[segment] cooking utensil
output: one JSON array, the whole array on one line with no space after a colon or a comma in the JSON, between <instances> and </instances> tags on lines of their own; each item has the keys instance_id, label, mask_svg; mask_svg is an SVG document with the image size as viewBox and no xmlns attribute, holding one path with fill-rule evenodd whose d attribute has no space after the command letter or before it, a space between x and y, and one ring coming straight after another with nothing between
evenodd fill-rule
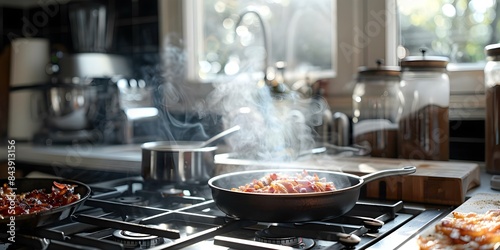
<instances>
[{"instance_id":1,"label":"cooking utensil","mask_svg":"<svg viewBox=\"0 0 500 250\"><path fill-rule=\"evenodd\" d=\"M151 142L145 143L141 146L142 150L142 177L146 180L174 182L187 183L205 183L213 176L215 166L214 159L216 146L209 146L214 142L223 137L239 130L240 126L237 125L216 135L204 142L192 141L169 141Z\"/></svg>"},{"instance_id":2,"label":"cooking utensil","mask_svg":"<svg viewBox=\"0 0 500 250\"><path fill-rule=\"evenodd\" d=\"M359 156L364 156L369 154L370 153L370 149L356 144L349 146L339 146L327 143L323 144L325 148L327 148L330 154L335 155L341 155L348 156L352 155Z\"/></svg>"},{"instance_id":3,"label":"cooking utensil","mask_svg":"<svg viewBox=\"0 0 500 250\"><path fill-rule=\"evenodd\" d=\"M338 172L325 171L319 170L307 170L310 175L316 174L321 178L325 177L327 181L333 182L337 189L336 191L308 193L274 194L258 193L252 193L233 191L231 189L250 183L255 179L259 179L271 173L282 173L292 176L303 171L295 169L281 169L246 171L224 174L212 178L207 182L212 191L212 196L218 208L229 216L238 218L264 222L298 222L327 219L337 217L346 213L353 208L359 197L361 187L366 183L381 178L396 175L402 175L414 173L417 167L412 166L408 166L403 168L397 169L384 170L359 177L355 175Z\"/></svg>"},{"instance_id":4,"label":"cooking utensil","mask_svg":"<svg viewBox=\"0 0 500 250\"><path fill-rule=\"evenodd\" d=\"M237 125L224 131L218 134L207 140L199 145L199 147L205 147L209 146L214 142L218 140L223 137L228 135L239 130L240 130L241 126Z\"/></svg>"},{"instance_id":5,"label":"cooking utensil","mask_svg":"<svg viewBox=\"0 0 500 250\"><path fill-rule=\"evenodd\" d=\"M326 152L326 147L318 147L316 148L310 149L299 152L297 159L302 157L311 155L318 154Z\"/></svg>"},{"instance_id":6,"label":"cooking utensil","mask_svg":"<svg viewBox=\"0 0 500 250\"><path fill-rule=\"evenodd\" d=\"M67 218L73 214L89 197L91 193L91 190L89 186L83 183L76 181L63 179L51 178L18 178L14 180L16 185L12 187L17 189L15 194L19 194L32 191L36 189L44 189L48 192L50 192L53 186L53 182L56 181L63 184L76 185L74 189L75 194L80 194L80 199L76 202L37 213L33 214L21 215L16 216L14 221L16 230L23 229L23 230L32 229L54 223ZM7 225L12 221L7 217L0 220L0 225L4 225L1 227L9 227L9 231L11 226ZM1 179L0 183L8 183L8 179Z\"/></svg>"},{"instance_id":7,"label":"cooking utensil","mask_svg":"<svg viewBox=\"0 0 500 250\"><path fill-rule=\"evenodd\" d=\"M145 143L141 146L142 152L142 161L141 166L142 176L145 180L154 181L159 181L185 183L202 183L207 181L214 175L214 159L216 147L200 147L200 142L184 141L161 141L157 142L151 142Z\"/></svg>"}]
</instances>

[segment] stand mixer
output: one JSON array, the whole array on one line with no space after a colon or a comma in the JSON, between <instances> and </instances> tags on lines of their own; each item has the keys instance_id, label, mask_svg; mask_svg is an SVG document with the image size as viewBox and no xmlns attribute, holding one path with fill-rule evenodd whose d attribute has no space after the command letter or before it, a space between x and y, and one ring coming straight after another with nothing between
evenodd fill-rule
<instances>
[{"instance_id":1,"label":"stand mixer","mask_svg":"<svg viewBox=\"0 0 500 250\"><path fill-rule=\"evenodd\" d=\"M131 64L126 56L107 53L111 44L114 23L112 12L109 16L105 6L99 3L83 2L76 2L69 5L69 16L74 53L63 53L59 51L52 56L52 62L47 67L47 73L52 76L52 82L43 87L45 112L44 117L44 126L35 136L35 142L47 145L61 143L65 144L83 142L95 144L120 144L133 142L133 126L128 110L129 106L127 102L123 102L123 89L128 87L138 80L131 79ZM153 107L151 100L141 100L141 107ZM117 83L121 83L120 88Z\"/></svg>"}]
</instances>

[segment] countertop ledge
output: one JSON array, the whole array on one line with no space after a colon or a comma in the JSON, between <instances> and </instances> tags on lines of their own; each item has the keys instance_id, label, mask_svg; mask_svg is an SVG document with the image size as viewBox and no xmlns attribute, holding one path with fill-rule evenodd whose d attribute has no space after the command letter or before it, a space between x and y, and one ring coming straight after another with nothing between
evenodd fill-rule
<instances>
[{"instance_id":1,"label":"countertop ledge","mask_svg":"<svg viewBox=\"0 0 500 250\"><path fill-rule=\"evenodd\" d=\"M29 164L45 165L57 167L67 167L84 169L89 170L96 170L118 172L125 173L140 174L141 150L139 145L130 144L124 145L69 145L47 146L28 144L16 144L16 161Z\"/></svg>"},{"instance_id":2,"label":"countertop ledge","mask_svg":"<svg viewBox=\"0 0 500 250\"><path fill-rule=\"evenodd\" d=\"M47 146L37 145L29 143L18 143L16 146L16 159L19 163L30 164L44 165L56 167L65 167L82 169L87 170L95 170L116 172L134 174L141 174L141 160L142 156L140 144L112 145L67 145ZM491 189L491 181L492 175L485 172L483 163L471 162L480 166L480 185L472 189L467 192L467 198L477 193L500 193L498 190ZM376 159L381 162L388 161L394 161L394 159ZM353 158L354 161L363 161L363 159L357 159ZM227 155L222 154L218 157L227 157ZM463 161L455 161L458 163L463 163ZM215 160L217 165L217 158Z\"/></svg>"}]
</instances>

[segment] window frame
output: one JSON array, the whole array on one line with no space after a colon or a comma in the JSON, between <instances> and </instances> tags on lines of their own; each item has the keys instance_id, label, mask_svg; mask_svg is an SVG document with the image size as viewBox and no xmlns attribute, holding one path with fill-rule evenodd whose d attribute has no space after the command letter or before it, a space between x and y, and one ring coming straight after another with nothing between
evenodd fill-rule
<instances>
[{"instance_id":1,"label":"window frame","mask_svg":"<svg viewBox=\"0 0 500 250\"><path fill-rule=\"evenodd\" d=\"M333 0L336 4L336 15L334 20L337 32L333 32L333 41L337 41L332 51L336 55L332 60L335 66L333 74L317 75L327 81L326 97L332 109L351 114L351 95L355 81L355 76L360 66L375 66L376 59L384 59L386 65L398 65L397 48L399 44L399 28L397 24L397 0ZM195 25L203 20L203 12L196 3L197 0L163 0L159 2L160 18L160 44L164 44L163 40L169 32L177 32L184 40L184 44L187 55L187 73L186 78L188 83L202 84L211 83L211 80L202 80L197 77L198 61L196 53L200 50L201 43L196 43L203 35L200 29L196 30ZM450 63L448 68L451 84L451 100L450 107L485 107L481 97L484 92L484 77L483 70L484 64L456 64ZM346 46L351 48L351 53L346 53ZM475 101L466 100L471 96Z\"/></svg>"}]
</instances>

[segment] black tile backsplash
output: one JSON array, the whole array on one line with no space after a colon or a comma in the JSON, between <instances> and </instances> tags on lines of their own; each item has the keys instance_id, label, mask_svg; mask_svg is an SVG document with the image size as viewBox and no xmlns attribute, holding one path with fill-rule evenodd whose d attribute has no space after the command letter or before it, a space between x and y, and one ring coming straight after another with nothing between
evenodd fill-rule
<instances>
[{"instance_id":1,"label":"black tile backsplash","mask_svg":"<svg viewBox=\"0 0 500 250\"><path fill-rule=\"evenodd\" d=\"M449 134L450 148L450 159L458 160L479 161L479 162L484 161L485 154L484 127L485 129L484 120L450 120Z\"/></svg>"},{"instance_id":2,"label":"black tile backsplash","mask_svg":"<svg viewBox=\"0 0 500 250\"><path fill-rule=\"evenodd\" d=\"M113 44L111 50L117 53L122 54L133 51L134 42L133 35L133 26L129 25L125 26L119 26L115 27L114 39Z\"/></svg>"},{"instance_id":3,"label":"black tile backsplash","mask_svg":"<svg viewBox=\"0 0 500 250\"><path fill-rule=\"evenodd\" d=\"M137 13L136 11L137 16L141 17L148 16L152 16L156 15L158 7L158 5L157 0L141 0L139 1L134 1L137 5L136 4L137 9Z\"/></svg>"},{"instance_id":4,"label":"black tile backsplash","mask_svg":"<svg viewBox=\"0 0 500 250\"><path fill-rule=\"evenodd\" d=\"M36 8L30 9L30 15L32 20L39 19L41 20L44 16L48 18L48 22L46 26L48 30L59 30L64 27L68 27L67 6L65 5L45 5L47 6Z\"/></svg>"},{"instance_id":5,"label":"black tile backsplash","mask_svg":"<svg viewBox=\"0 0 500 250\"><path fill-rule=\"evenodd\" d=\"M122 1L116 1L110 2L110 7L113 8L115 16L117 20L124 20L129 19L133 17L133 9L132 0L126 0Z\"/></svg>"},{"instance_id":6,"label":"black tile backsplash","mask_svg":"<svg viewBox=\"0 0 500 250\"><path fill-rule=\"evenodd\" d=\"M2 19L3 29L6 30L12 30L21 31L23 24L23 14L24 10L20 9L8 8L2 8Z\"/></svg>"},{"instance_id":7,"label":"black tile backsplash","mask_svg":"<svg viewBox=\"0 0 500 250\"><path fill-rule=\"evenodd\" d=\"M104 4L107 8L107 15L113 17L114 25L112 43L108 49L107 53L118 54L127 56L131 58L135 55L143 53L159 53L159 47L158 0L94 0L95 2ZM23 9L0 6L1 19L0 24L1 25L0 32L2 36L0 47L1 50L14 39L18 37L44 37L49 39L52 45L57 45L58 48L65 47L68 52L73 53L78 52L73 47L73 40L69 18L69 9L74 2L61 1L67 4L56 4L40 5ZM140 68L141 65L133 65L134 70ZM147 60L153 64L157 64L158 61ZM131 60L135 64L139 62ZM139 63L146 63L142 61Z\"/></svg>"},{"instance_id":8,"label":"black tile backsplash","mask_svg":"<svg viewBox=\"0 0 500 250\"><path fill-rule=\"evenodd\" d=\"M149 52L153 51L158 48L158 38L159 40L158 31L158 25L155 23L145 23L143 24L134 25L133 28L134 52L139 52L143 51L145 52Z\"/></svg>"}]
</instances>

